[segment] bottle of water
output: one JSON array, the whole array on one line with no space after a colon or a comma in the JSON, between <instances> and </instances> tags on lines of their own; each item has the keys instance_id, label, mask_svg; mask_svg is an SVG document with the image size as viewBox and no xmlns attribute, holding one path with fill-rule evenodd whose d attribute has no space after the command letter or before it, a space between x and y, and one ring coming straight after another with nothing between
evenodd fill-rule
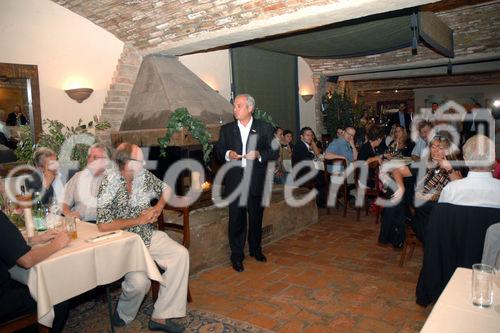
<instances>
[{"instance_id":1,"label":"bottle of water","mask_svg":"<svg viewBox=\"0 0 500 333\"><path fill-rule=\"evenodd\" d=\"M33 218L35 226L36 231L43 231L47 230L46 222L47 214L48 213L46 207L41 203L40 199L39 199L34 207L33 214ZM39 197L39 193L35 193L35 197Z\"/></svg>"}]
</instances>

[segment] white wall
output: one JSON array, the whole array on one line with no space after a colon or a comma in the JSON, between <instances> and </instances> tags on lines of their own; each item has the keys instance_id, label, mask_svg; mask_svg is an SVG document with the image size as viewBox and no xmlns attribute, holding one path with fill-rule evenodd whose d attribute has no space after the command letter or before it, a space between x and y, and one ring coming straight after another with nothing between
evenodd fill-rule
<instances>
[{"instance_id":1,"label":"white wall","mask_svg":"<svg viewBox=\"0 0 500 333\"><path fill-rule=\"evenodd\" d=\"M195 54L191 55L181 56L179 58L180 62L188 68L211 87L219 92L219 94L229 101L231 92L230 80L231 76L230 71L230 58L229 49L215 51Z\"/></svg>"},{"instance_id":2,"label":"white wall","mask_svg":"<svg viewBox=\"0 0 500 333\"><path fill-rule=\"evenodd\" d=\"M92 116L100 114L114 71L123 48L123 43L111 34L84 18L48 0L0 0L0 62L34 65L38 66L42 118L57 119L67 125L75 125L80 117L85 121L91 120ZM85 87L94 89L93 93L87 100L80 104L70 99L63 89Z\"/></svg>"},{"instance_id":3,"label":"white wall","mask_svg":"<svg viewBox=\"0 0 500 333\"><path fill-rule=\"evenodd\" d=\"M316 126L315 97L313 97L310 101L306 102L301 98L299 98L300 124L300 128L308 126L311 127L318 137L321 137L321 132L318 133ZM302 95L311 94L315 94L313 81L312 76L313 74L308 64L300 57L298 57L298 74L299 94Z\"/></svg>"}]
</instances>

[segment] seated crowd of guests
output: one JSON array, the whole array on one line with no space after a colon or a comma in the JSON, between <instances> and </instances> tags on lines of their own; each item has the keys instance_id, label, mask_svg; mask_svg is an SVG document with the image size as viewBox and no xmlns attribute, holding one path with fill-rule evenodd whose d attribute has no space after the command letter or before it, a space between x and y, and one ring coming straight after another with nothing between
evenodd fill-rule
<instances>
[{"instance_id":1,"label":"seated crowd of guests","mask_svg":"<svg viewBox=\"0 0 500 333\"><path fill-rule=\"evenodd\" d=\"M382 221L379 242L400 247L404 244L407 225L411 226L419 239L424 243L428 218L436 202L448 202L483 207L500 207L500 181L493 179L494 172L494 143L485 135L477 133L477 123L473 127L466 121L459 128L459 139L454 142L452 134L442 128L443 122L421 119L415 128L419 134L414 142L408 133L412 119L404 112L396 112L388 123L390 130L384 130L382 126L373 125L363 128L364 137L362 145L356 145L356 129L352 127L337 130L337 137L324 149L310 127L301 128L299 140L292 146L290 142L293 137L288 130L289 140L284 139L280 128L276 132L276 136L281 143L280 156L275 174L275 183L285 183L290 168L304 161L334 160L325 165L329 174L342 174L343 166L358 161L364 161L369 167L365 186L378 189L380 197L388 200L393 204L382 207ZM318 190L317 203L319 207L325 206L328 184L320 167L316 169L316 175L309 184ZM381 167L384 161L405 161L400 165L382 176ZM479 169L475 166L468 167L468 162L486 158L485 154L489 154L490 164ZM356 187L354 176L346 175L350 190ZM301 168L294 180L308 173L308 168ZM387 185L390 181L397 185L396 190ZM314 169L312 162L309 169Z\"/></svg>"},{"instance_id":2,"label":"seated crowd of guests","mask_svg":"<svg viewBox=\"0 0 500 333\"><path fill-rule=\"evenodd\" d=\"M97 224L99 231L105 232L121 229L139 234L159 268L164 270L158 296L148 326L150 330L170 332L183 332L183 326L170 319L186 316L187 287L189 274L189 254L186 248L170 238L165 232L156 230L153 224L159 217L167 200L173 196L172 188L144 168L145 162L140 146L122 142L116 149L111 163L109 150L101 144L94 144L88 149L87 165L85 169L77 173L65 184L61 179L61 173L56 154L48 148L38 148L33 155L33 163L37 171L33 175L26 183L27 190L32 193L45 205L63 207L59 213ZM3 211L0 215L0 322L5 322L13 318L36 311L36 303L31 296L27 286L13 280L8 271L15 264L28 269L69 244L70 240L67 233L52 230L25 240L18 229L11 223ZM122 291L112 318L113 325L119 327L124 326L133 321L145 296L149 291L151 283L145 272L127 272L122 283ZM62 332L68 311L68 300L55 306L55 315L52 332Z\"/></svg>"}]
</instances>

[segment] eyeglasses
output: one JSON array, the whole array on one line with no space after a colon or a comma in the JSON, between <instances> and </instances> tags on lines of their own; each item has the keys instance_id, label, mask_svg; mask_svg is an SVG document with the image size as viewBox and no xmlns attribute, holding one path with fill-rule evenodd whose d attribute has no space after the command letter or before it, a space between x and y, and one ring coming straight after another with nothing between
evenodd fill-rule
<instances>
[{"instance_id":1,"label":"eyeglasses","mask_svg":"<svg viewBox=\"0 0 500 333\"><path fill-rule=\"evenodd\" d=\"M449 141L449 138L445 136L440 134L436 134L436 136L435 134L431 141L437 140L442 141Z\"/></svg>"},{"instance_id":2,"label":"eyeglasses","mask_svg":"<svg viewBox=\"0 0 500 333\"><path fill-rule=\"evenodd\" d=\"M141 160L130 158L129 158L126 160L138 162L142 164L144 166L146 165L146 161L145 160Z\"/></svg>"}]
</instances>

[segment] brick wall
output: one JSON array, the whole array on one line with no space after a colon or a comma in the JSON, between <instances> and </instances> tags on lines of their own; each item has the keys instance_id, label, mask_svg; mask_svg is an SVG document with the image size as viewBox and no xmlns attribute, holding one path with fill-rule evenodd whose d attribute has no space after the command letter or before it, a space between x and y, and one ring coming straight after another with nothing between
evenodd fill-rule
<instances>
[{"instance_id":1,"label":"brick wall","mask_svg":"<svg viewBox=\"0 0 500 333\"><path fill-rule=\"evenodd\" d=\"M129 43L125 43L123 51L119 60L115 71L112 80L101 114L101 120L106 120L113 126L108 130L97 133L100 141L109 144L112 142L109 136L110 131L118 131L123 118L130 95L142 61L142 57L139 53L138 50Z\"/></svg>"}]
</instances>

